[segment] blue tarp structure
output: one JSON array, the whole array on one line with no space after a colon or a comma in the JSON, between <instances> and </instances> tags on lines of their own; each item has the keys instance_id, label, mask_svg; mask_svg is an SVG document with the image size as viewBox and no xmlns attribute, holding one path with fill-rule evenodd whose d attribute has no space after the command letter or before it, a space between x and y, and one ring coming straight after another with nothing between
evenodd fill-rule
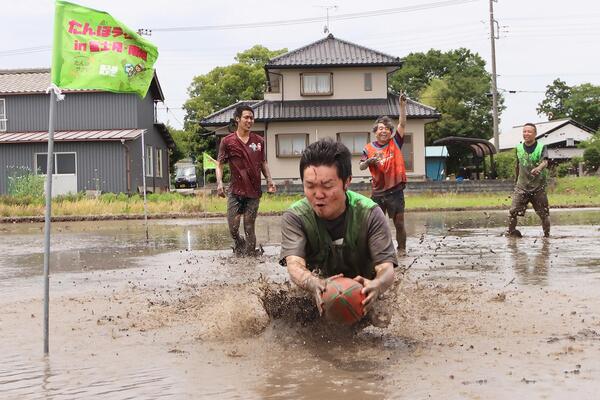
<instances>
[{"instance_id":1,"label":"blue tarp structure","mask_svg":"<svg viewBox=\"0 0 600 400\"><path fill-rule=\"evenodd\" d=\"M448 149L444 146L426 146L425 150L426 164L426 175L428 180L437 181L445 179L446 175L446 159L448 156Z\"/></svg>"}]
</instances>

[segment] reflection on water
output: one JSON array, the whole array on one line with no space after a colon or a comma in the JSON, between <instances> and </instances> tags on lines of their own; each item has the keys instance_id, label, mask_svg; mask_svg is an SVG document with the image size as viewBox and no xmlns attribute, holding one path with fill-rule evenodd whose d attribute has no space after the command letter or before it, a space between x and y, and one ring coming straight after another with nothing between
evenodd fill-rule
<instances>
[{"instance_id":1,"label":"reflection on water","mask_svg":"<svg viewBox=\"0 0 600 400\"><path fill-rule=\"evenodd\" d=\"M28 359L19 354L1 356L3 361L0 367L0 399L69 399L92 398L126 399L141 398L180 398L181 389L169 371L165 371L163 366L156 368L149 364L145 366L134 361L139 354L123 355L118 362L107 362L101 358L77 359L66 360L64 354L57 354L50 357L43 357L39 359Z\"/></svg>"},{"instance_id":2,"label":"reflection on water","mask_svg":"<svg viewBox=\"0 0 600 400\"><path fill-rule=\"evenodd\" d=\"M520 247L517 238L509 238L508 244L511 254L515 272L519 280L518 283L527 284L546 285L549 271L550 243L550 239L544 238L537 241L542 245L536 246L536 243L531 244L525 243Z\"/></svg>"},{"instance_id":3,"label":"reflection on water","mask_svg":"<svg viewBox=\"0 0 600 400\"><path fill-rule=\"evenodd\" d=\"M150 241L145 240L143 221L115 221L54 223L53 228L50 265L53 273L120 269L139 266L137 260L142 256L151 256L175 250L222 250L231 248L232 243L224 217L201 220L150 220ZM506 226L506 211L469 211L465 212L422 212L405 214L410 256L431 259L428 268L488 270L501 267L499 254L507 251L523 259L515 249L530 254L521 247L530 237L541 237L541 229L536 215L530 211L519 224L526 237L523 241L511 242L516 246L506 249L507 240L499 238ZM0 288L4 279L41 275L43 260L43 236L41 224L2 225L0 248ZM554 228L550 247L564 245L554 238L570 234L561 225L583 225L585 233L571 233L583 241L579 247L596 244L593 239L600 237L600 210L587 210L553 210L551 217ZM266 245L280 243L280 217L259 217L256 224L257 242ZM473 263L464 257L478 257ZM556 253L549 247L548 252ZM574 250L569 247L566 252Z\"/></svg>"}]
</instances>

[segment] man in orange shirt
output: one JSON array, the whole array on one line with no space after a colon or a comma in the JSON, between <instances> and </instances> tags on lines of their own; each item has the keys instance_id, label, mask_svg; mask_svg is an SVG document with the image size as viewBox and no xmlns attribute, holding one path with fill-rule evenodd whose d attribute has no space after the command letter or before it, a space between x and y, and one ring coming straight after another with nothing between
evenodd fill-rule
<instances>
[{"instance_id":1,"label":"man in orange shirt","mask_svg":"<svg viewBox=\"0 0 600 400\"><path fill-rule=\"evenodd\" d=\"M403 191L407 182L405 163L401 149L403 144L406 126L406 108L407 98L402 94L399 98L399 110L400 117L395 136L393 133L393 123L389 117L383 116L377 119L372 130L375 135L376 141L366 144L359 166L361 170L369 168L372 178L372 198L393 221L395 226L398 245L397 251L399 256L406 256L406 231L404 221L404 213L405 203Z\"/></svg>"}]
</instances>

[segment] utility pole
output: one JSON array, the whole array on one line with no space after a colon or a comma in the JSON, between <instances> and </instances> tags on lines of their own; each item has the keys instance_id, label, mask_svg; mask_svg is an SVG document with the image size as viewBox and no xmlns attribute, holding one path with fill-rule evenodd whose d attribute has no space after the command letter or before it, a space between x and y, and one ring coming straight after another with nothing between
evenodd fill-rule
<instances>
[{"instance_id":1,"label":"utility pole","mask_svg":"<svg viewBox=\"0 0 600 400\"><path fill-rule=\"evenodd\" d=\"M493 115L493 131L494 145L499 152L499 133L498 110L498 101L497 82L495 48L495 39L500 38L495 36L497 31L499 34L498 24L493 15L493 2L498 0L489 0L490 24L491 53L492 77L492 99L493 103L492 107ZM496 30L494 26L494 25L496 25Z\"/></svg>"}]
</instances>

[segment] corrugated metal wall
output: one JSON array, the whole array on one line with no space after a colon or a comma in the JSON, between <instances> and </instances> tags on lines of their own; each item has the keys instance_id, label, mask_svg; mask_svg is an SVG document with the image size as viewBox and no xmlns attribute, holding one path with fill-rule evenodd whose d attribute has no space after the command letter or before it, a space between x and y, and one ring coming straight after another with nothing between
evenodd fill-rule
<instances>
[{"instance_id":1,"label":"corrugated metal wall","mask_svg":"<svg viewBox=\"0 0 600 400\"><path fill-rule=\"evenodd\" d=\"M162 136L153 125L147 132L144 140L146 146L152 146L154 153L158 147L163 149L163 178L153 177L146 177L146 185L149 187L159 187L166 191L169 187L169 178L168 161L167 153L168 149ZM142 186L142 156L141 137L134 141L128 142L130 153L130 162L132 186L131 188L134 193L138 188ZM153 161L156 162L156 156L154 155Z\"/></svg>"},{"instance_id":2,"label":"corrugated metal wall","mask_svg":"<svg viewBox=\"0 0 600 400\"><path fill-rule=\"evenodd\" d=\"M70 93L65 96L65 100L57 103L57 109L56 130L124 129L129 128L136 128L138 122L137 111L139 100L135 94L93 93ZM49 96L45 95L14 95L2 97L6 100L7 132L48 131Z\"/></svg>"},{"instance_id":3,"label":"corrugated metal wall","mask_svg":"<svg viewBox=\"0 0 600 400\"><path fill-rule=\"evenodd\" d=\"M124 146L119 142L72 142L70 143L55 143L54 152L75 152L77 163L77 190L80 191L100 189L104 192L126 192L125 155ZM27 168L32 172L34 167L34 154L39 153L47 153L47 143L33 143L31 144L6 144L0 146L0 194L8 194L7 179L13 168L17 166Z\"/></svg>"},{"instance_id":4,"label":"corrugated metal wall","mask_svg":"<svg viewBox=\"0 0 600 400\"><path fill-rule=\"evenodd\" d=\"M154 151L158 148L163 149L163 178L153 177L146 177L146 186L159 187L166 191L169 187L168 148L161 134L154 124L154 102L149 94L142 101L134 94L92 93L71 93L66 95L65 100L58 103L56 130L88 130L141 128L147 130L145 138L146 144L152 146ZM131 180L129 191L135 193L142 182L141 139L125 142L128 150L119 142L91 142L55 143L55 151L77 152L78 191L95 190L98 185L103 192L128 192L126 160L128 156ZM7 132L47 131L49 99L47 95L5 95L8 124ZM34 144L0 144L0 194L7 193L8 165L20 166L33 170L33 160L35 152L46 153L47 143Z\"/></svg>"}]
</instances>

